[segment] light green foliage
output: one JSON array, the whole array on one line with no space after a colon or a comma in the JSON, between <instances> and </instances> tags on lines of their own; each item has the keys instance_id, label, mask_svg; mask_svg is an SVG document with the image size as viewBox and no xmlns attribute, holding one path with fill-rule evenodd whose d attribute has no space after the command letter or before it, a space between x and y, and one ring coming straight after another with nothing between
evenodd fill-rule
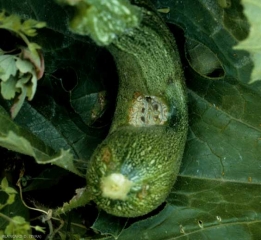
<instances>
[{"instance_id":1,"label":"light green foliage","mask_svg":"<svg viewBox=\"0 0 261 240\"><path fill-rule=\"evenodd\" d=\"M0 55L0 74L1 80L5 82L6 81L12 76L15 76L16 72L15 59L15 57L11 55ZM0 53L3 54L3 52Z\"/></svg>"},{"instance_id":2,"label":"light green foliage","mask_svg":"<svg viewBox=\"0 0 261 240\"><path fill-rule=\"evenodd\" d=\"M81 1L62 1L77 7L77 13L71 22L70 26L73 31L79 34L85 35L89 35L98 45L109 45L116 37L121 35L129 29L135 27L139 24L141 16L140 10L136 7L130 4L128 0L85 0Z\"/></svg>"},{"instance_id":3,"label":"light green foliage","mask_svg":"<svg viewBox=\"0 0 261 240\"><path fill-rule=\"evenodd\" d=\"M12 218L9 217L0 212L0 218L3 218L9 221L9 222L5 228L4 231L0 231L0 237L9 235L12 236L17 235L16 239L22 239L23 236L26 235L30 234L30 229L31 229L30 225L24 218L20 216L16 216ZM14 203L17 192L14 188L10 187L6 178L3 178L1 182L0 188L0 192L1 191L5 192L8 196L8 199L7 199L5 204L0 204L0 210L1 210L5 207Z\"/></svg>"},{"instance_id":4,"label":"light green foliage","mask_svg":"<svg viewBox=\"0 0 261 240\"><path fill-rule=\"evenodd\" d=\"M16 240L24 239L24 236L30 234L30 229L31 229L30 225L24 218L19 216L14 216L16 217L13 217L7 226L5 230L5 234L8 235L12 236L16 235L17 236ZM20 235L21 237L18 236Z\"/></svg>"},{"instance_id":5,"label":"light green foliage","mask_svg":"<svg viewBox=\"0 0 261 240\"><path fill-rule=\"evenodd\" d=\"M240 2L242 2L244 9L244 13L246 16L250 24L250 31L248 37L242 41L236 46L235 45L235 49L243 50L247 50L251 55L252 60L254 64L254 68L253 68L251 76L250 83L252 83L258 80L261 80L261 26L261 4L260 0L243 0Z\"/></svg>"},{"instance_id":6,"label":"light green foliage","mask_svg":"<svg viewBox=\"0 0 261 240\"><path fill-rule=\"evenodd\" d=\"M0 15L0 29L4 29L10 31L14 36L22 39L27 46L16 45L11 51L5 51L0 49L0 69L1 91L3 98L8 100L15 99L15 101L11 110L11 114L13 118L16 116L23 104L26 97L31 101L36 91L37 83L37 79L42 77L44 69L43 58L40 52L41 47L35 43L29 41L28 37L33 37L37 35L36 29L44 27L45 23L36 21L31 19L23 21L16 15L7 16L4 11Z\"/></svg>"},{"instance_id":7,"label":"light green foliage","mask_svg":"<svg viewBox=\"0 0 261 240\"><path fill-rule=\"evenodd\" d=\"M43 227L39 226L35 226L34 229L39 232L45 233L45 231Z\"/></svg>"},{"instance_id":8,"label":"light green foliage","mask_svg":"<svg viewBox=\"0 0 261 240\"><path fill-rule=\"evenodd\" d=\"M9 187L8 182L6 178L3 178L1 182L0 188L0 192L1 191L5 192L8 196L8 198L4 204L0 204L0 210L4 208L4 207L13 203L15 199L15 194L16 196L17 192L14 188Z\"/></svg>"},{"instance_id":9,"label":"light green foliage","mask_svg":"<svg viewBox=\"0 0 261 240\"><path fill-rule=\"evenodd\" d=\"M17 15L13 15L7 16L5 12L1 12L0 15L0 19L1 23L0 28L3 28L16 33L20 36L28 43L29 43L27 38L26 40L26 36L28 36L32 37L37 35L37 33L36 29L42 28L46 26L47 25L43 22L39 22L33 19L29 19L24 21L21 21L21 18Z\"/></svg>"}]
</instances>

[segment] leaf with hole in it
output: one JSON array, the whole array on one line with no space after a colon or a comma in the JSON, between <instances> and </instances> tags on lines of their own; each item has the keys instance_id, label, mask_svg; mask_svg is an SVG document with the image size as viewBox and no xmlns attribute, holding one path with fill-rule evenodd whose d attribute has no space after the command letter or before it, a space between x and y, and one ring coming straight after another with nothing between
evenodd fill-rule
<instances>
[{"instance_id":1,"label":"leaf with hole in it","mask_svg":"<svg viewBox=\"0 0 261 240\"><path fill-rule=\"evenodd\" d=\"M211 77L211 75L215 76L215 79L219 78L224 77L224 71L220 61L219 60L215 54L207 47L203 44L191 39L187 39L185 45L186 57L188 60L191 67L199 74L205 77Z\"/></svg>"}]
</instances>

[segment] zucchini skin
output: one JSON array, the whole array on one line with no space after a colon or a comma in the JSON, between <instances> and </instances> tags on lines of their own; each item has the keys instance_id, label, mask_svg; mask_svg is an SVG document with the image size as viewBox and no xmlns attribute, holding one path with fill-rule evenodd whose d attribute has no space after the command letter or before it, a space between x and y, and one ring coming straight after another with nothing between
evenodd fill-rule
<instances>
[{"instance_id":1,"label":"zucchini skin","mask_svg":"<svg viewBox=\"0 0 261 240\"><path fill-rule=\"evenodd\" d=\"M112 125L109 133L105 140L97 147L91 159L87 174L87 186L92 193L94 202L102 209L110 214L121 217L136 217L144 215L153 210L163 203L170 192L179 171L186 140L188 124L186 92L181 64L175 42L164 22L153 7L146 1L136 1L132 3L141 7L143 16L142 21L138 27L130 30L115 41L108 48L115 60L119 76L119 88L115 113Z\"/></svg>"}]
</instances>

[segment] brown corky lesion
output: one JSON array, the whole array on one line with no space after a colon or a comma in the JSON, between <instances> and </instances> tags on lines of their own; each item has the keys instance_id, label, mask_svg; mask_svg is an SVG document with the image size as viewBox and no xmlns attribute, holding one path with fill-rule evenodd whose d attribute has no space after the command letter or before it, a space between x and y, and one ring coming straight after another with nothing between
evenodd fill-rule
<instances>
[{"instance_id":1,"label":"brown corky lesion","mask_svg":"<svg viewBox=\"0 0 261 240\"><path fill-rule=\"evenodd\" d=\"M169 114L169 109L165 102L159 97L146 95L136 95L136 96L133 101L129 113L129 124L135 126L144 126L159 125L163 125L167 122Z\"/></svg>"}]
</instances>

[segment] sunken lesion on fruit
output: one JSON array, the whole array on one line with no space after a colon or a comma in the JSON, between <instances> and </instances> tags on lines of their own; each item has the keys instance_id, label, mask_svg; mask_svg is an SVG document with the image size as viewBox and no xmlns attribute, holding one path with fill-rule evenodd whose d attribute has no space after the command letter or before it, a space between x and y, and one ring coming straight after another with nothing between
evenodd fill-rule
<instances>
[{"instance_id":1,"label":"sunken lesion on fruit","mask_svg":"<svg viewBox=\"0 0 261 240\"><path fill-rule=\"evenodd\" d=\"M135 126L142 126L159 125L163 125L167 122L169 114L169 109L165 102L161 98L156 96L144 95L137 93L135 93L129 113L129 124Z\"/></svg>"},{"instance_id":2,"label":"sunken lesion on fruit","mask_svg":"<svg viewBox=\"0 0 261 240\"><path fill-rule=\"evenodd\" d=\"M107 147L103 147L105 148L102 148L102 155L101 153L102 157L101 160L106 164L110 163L112 156L111 150Z\"/></svg>"},{"instance_id":3,"label":"sunken lesion on fruit","mask_svg":"<svg viewBox=\"0 0 261 240\"><path fill-rule=\"evenodd\" d=\"M101 161L104 165L107 168L105 169L109 169L111 170L115 168L115 161L114 163L112 153L110 148L106 146L101 149Z\"/></svg>"},{"instance_id":4,"label":"sunken lesion on fruit","mask_svg":"<svg viewBox=\"0 0 261 240\"><path fill-rule=\"evenodd\" d=\"M150 186L146 184L144 185L143 185L141 189L137 194L137 198L141 200L145 199L148 194L149 187Z\"/></svg>"}]
</instances>

